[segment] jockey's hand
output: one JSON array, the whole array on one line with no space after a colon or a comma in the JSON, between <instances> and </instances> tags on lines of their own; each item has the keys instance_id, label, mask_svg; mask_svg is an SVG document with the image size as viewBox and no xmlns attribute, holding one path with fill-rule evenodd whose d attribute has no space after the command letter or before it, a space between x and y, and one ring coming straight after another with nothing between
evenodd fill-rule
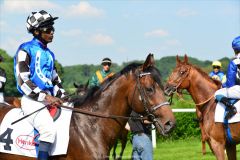
<instances>
[{"instance_id":1,"label":"jockey's hand","mask_svg":"<svg viewBox=\"0 0 240 160\"><path fill-rule=\"evenodd\" d=\"M63 102L61 99L50 95L46 95L45 99L48 103L49 104L50 104L57 107L58 106L62 104Z\"/></svg>"}]
</instances>

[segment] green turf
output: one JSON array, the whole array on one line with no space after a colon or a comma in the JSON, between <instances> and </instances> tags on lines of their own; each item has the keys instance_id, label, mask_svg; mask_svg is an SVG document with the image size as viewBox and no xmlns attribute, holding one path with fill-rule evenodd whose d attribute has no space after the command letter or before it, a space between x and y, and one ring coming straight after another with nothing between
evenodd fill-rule
<instances>
[{"instance_id":1,"label":"green turf","mask_svg":"<svg viewBox=\"0 0 240 160\"><path fill-rule=\"evenodd\" d=\"M214 160L216 159L212 153L211 152L207 144L206 145L207 151L206 155L203 156L201 150L201 141L197 138L188 138L190 139L161 142L157 142L157 146L154 150L154 160ZM131 151L132 147L130 142L128 142L127 146L124 152L123 160L127 160L131 158ZM237 148L237 159L239 159L240 157L240 144ZM117 150L118 154L120 149L120 143Z\"/></svg>"}]
</instances>

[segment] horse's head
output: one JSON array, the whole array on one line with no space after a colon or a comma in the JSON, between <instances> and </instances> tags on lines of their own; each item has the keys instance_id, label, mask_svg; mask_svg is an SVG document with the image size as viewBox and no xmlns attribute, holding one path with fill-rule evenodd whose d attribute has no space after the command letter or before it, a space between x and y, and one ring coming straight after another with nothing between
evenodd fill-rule
<instances>
[{"instance_id":1,"label":"horse's head","mask_svg":"<svg viewBox=\"0 0 240 160\"><path fill-rule=\"evenodd\" d=\"M147 116L149 120L153 122L156 128L160 134L165 135L171 131L175 126L175 118L171 109L164 95L162 83L161 85L161 79L159 70L155 67L154 66L154 62L153 55L149 54L146 60L143 65L140 66L133 71L134 77L134 84L131 85L128 98L129 105L131 106L133 110L139 113L141 113Z\"/></svg>"},{"instance_id":2,"label":"horse's head","mask_svg":"<svg viewBox=\"0 0 240 160\"><path fill-rule=\"evenodd\" d=\"M73 84L76 89L76 94L80 96L84 96L86 94L88 87L89 81L86 81L88 82L84 85L85 84L80 84L80 85L74 82L74 84Z\"/></svg>"},{"instance_id":3,"label":"horse's head","mask_svg":"<svg viewBox=\"0 0 240 160\"><path fill-rule=\"evenodd\" d=\"M188 60L187 54L186 56L185 54L184 61L181 61L177 55L176 58L176 65L175 69L174 69L169 77L169 78L166 85L165 86L164 92L169 96L176 92L177 92L181 89L186 89L188 88L190 84L190 80L191 76L190 75L191 65L189 65Z\"/></svg>"}]
</instances>

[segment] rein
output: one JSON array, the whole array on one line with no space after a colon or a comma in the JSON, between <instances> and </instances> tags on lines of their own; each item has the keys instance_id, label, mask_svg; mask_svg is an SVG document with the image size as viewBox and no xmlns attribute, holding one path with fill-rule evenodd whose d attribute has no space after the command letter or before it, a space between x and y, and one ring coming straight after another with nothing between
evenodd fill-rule
<instances>
[{"instance_id":1,"label":"rein","mask_svg":"<svg viewBox=\"0 0 240 160\"><path fill-rule=\"evenodd\" d=\"M93 116L101 118L106 118L115 119L119 118L126 119L143 120L147 120L147 118L145 117L140 117L126 116L110 115L100 114L102 113L88 111L83 109L69 107L67 106L61 105L57 107L62 108L63 108L71 110L74 112L83 114L91 116Z\"/></svg>"},{"instance_id":2,"label":"rein","mask_svg":"<svg viewBox=\"0 0 240 160\"><path fill-rule=\"evenodd\" d=\"M176 92L175 92L178 97L180 97L180 100L188 104L199 106L200 106L206 103L211 100L214 96L214 94L212 94L209 98L202 102L198 103L193 103L189 101L185 100ZM174 96L171 96L171 100L172 98Z\"/></svg>"}]
</instances>

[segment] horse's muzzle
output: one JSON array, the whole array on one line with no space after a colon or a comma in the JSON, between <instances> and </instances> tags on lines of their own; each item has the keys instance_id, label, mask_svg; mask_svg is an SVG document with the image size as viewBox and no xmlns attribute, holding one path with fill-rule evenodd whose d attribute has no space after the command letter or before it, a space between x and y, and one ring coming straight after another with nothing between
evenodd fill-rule
<instances>
[{"instance_id":1,"label":"horse's muzzle","mask_svg":"<svg viewBox=\"0 0 240 160\"><path fill-rule=\"evenodd\" d=\"M175 126L175 122L169 121L168 121L164 124L159 123L161 122L156 121L155 120L154 125L156 128L156 129L161 135L166 136L174 129L176 125Z\"/></svg>"}]
</instances>

